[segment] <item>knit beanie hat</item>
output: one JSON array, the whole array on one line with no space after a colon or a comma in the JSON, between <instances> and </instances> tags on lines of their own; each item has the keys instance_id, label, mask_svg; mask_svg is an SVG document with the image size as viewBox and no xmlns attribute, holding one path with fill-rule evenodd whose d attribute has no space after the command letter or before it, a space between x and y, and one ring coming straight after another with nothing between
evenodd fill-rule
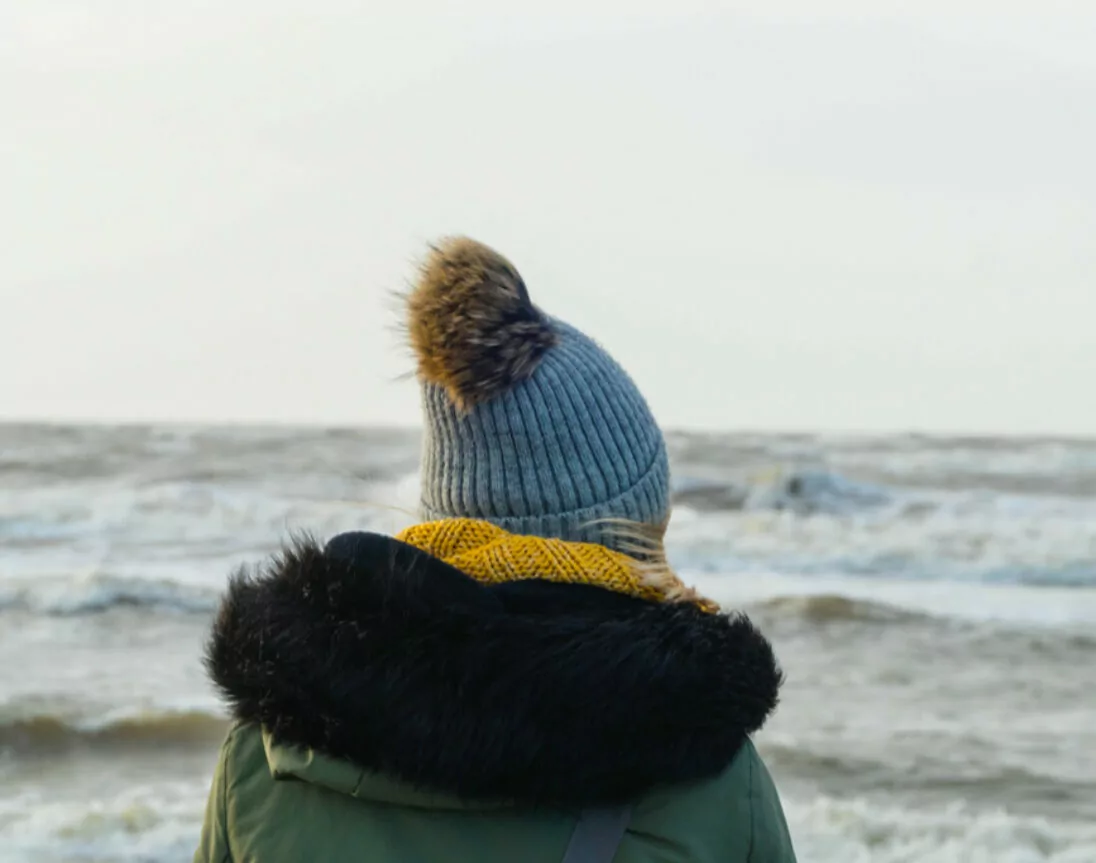
<instances>
[{"instance_id":1,"label":"knit beanie hat","mask_svg":"<svg viewBox=\"0 0 1096 863\"><path fill-rule=\"evenodd\" d=\"M607 520L626 520L652 526L664 525L669 513L669 469L664 439L641 393L621 367L584 333L534 307L522 278L512 264L492 249L466 238L454 238L433 246L407 299L408 335L417 360L425 423L421 488L422 514L430 520L459 517L484 519L514 533L620 546Z\"/></svg>"}]
</instances>

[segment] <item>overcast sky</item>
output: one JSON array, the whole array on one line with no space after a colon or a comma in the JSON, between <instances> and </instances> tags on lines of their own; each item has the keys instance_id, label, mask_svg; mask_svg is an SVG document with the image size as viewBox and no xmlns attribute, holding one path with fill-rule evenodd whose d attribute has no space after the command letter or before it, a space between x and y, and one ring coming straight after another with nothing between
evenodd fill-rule
<instances>
[{"instance_id":1,"label":"overcast sky","mask_svg":"<svg viewBox=\"0 0 1096 863\"><path fill-rule=\"evenodd\" d=\"M1096 433L1096 6L1083 2L693 2L234 0L0 0L0 417L417 423L417 387L398 378L412 366L394 333L390 291L404 286L425 243L440 234L467 233L500 249L521 268L535 302L596 336L633 373L664 425L762 429Z\"/></svg>"}]
</instances>

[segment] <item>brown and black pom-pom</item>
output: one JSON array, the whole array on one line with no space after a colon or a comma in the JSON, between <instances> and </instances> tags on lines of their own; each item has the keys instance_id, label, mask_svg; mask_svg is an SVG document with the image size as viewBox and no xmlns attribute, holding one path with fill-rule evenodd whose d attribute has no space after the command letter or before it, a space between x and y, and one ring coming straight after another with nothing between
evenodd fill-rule
<instances>
[{"instance_id":1,"label":"brown and black pom-pom","mask_svg":"<svg viewBox=\"0 0 1096 863\"><path fill-rule=\"evenodd\" d=\"M464 410L498 395L532 374L546 351L554 345L557 338L547 318L532 304L521 276L510 262L487 246L466 238L451 238L434 245L407 300L409 340L417 358L419 378L443 387L457 406Z\"/></svg>"}]
</instances>

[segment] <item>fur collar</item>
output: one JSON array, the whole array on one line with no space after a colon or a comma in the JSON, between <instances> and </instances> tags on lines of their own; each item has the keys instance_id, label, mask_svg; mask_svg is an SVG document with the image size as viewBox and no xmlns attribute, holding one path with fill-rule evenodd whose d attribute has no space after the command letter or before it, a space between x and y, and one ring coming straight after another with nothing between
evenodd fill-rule
<instances>
[{"instance_id":1,"label":"fur collar","mask_svg":"<svg viewBox=\"0 0 1096 863\"><path fill-rule=\"evenodd\" d=\"M476 799L505 799L536 805L586 806L622 802L663 784L707 778L721 771L775 707L781 676L769 644L745 617L706 613L688 604L658 604L589 586L530 581L486 586L409 545L375 534L355 533L339 536L324 548L303 540L258 571L235 574L217 618L207 650L207 669L239 721L264 725L278 741L308 746L419 787Z\"/></svg>"}]
</instances>

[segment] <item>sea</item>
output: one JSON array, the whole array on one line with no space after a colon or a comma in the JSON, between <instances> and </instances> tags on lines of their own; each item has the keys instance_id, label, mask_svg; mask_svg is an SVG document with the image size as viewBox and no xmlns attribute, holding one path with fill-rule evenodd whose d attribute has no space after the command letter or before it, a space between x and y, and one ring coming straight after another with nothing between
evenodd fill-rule
<instances>
[{"instance_id":1,"label":"sea","mask_svg":"<svg viewBox=\"0 0 1096 863\"><path fill-rule=\"evenodd\" d=\"M1094 863L1096 859L1096 444L1094 440L671 433L675 509L668 540L670 558L682 576L728 608L745 610L771 637L788 678L779 711L756 740L780 788L800 861L855 863ZM420 436L414 430L0 425L0 861L188 862L196 846L206 795L227 719L200 666L203 643L227 577L236 567L260 561L297 532L324 538L351 528L393 532L415 521Z\"/></svg>"}]
</instances>

